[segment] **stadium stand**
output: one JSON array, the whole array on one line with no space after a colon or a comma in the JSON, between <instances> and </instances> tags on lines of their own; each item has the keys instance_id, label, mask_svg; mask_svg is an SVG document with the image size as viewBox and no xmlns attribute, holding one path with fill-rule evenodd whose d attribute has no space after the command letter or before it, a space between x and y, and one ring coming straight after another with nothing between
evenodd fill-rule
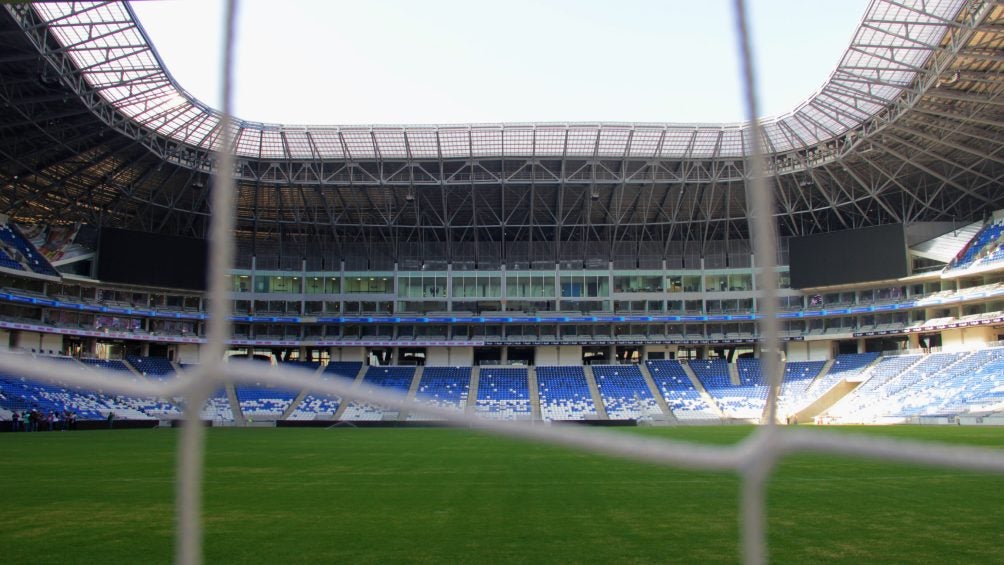
<instances>
[{"instance_id":1,"label":"stadium stand","mask_svg":"<svg viewBox=\"0 0 1004 565\"><path fill-rule=\"evenodd\" d=\"M536 371L542 419L546 421L561 420L579 420L597 417L597 413L582 366L538 366Z\"/></svg>"},{"instance_id":2,"label":"stadium stand","mask_svg":"<svg viewBox=\"0 0 1004 565\"><path fill-rule=\"evenodd\" d=\"M232 407L225 388L220 388L215 391L207 401L200 413L200 419L223 424L233 423L235 420Z\"/></svg>"},{"instance_id":3,"label":"stadium stand","mask_svg":"<svg viewBox=\"0 0 1004 565\"><path fill-rule=\"evenodd\" d=\"M827 416L837 423L885 423L885 407L897 394L934 374L944 370L965 356L963 353L934 353L929 355L909 355L886 357L864 375L867 380L827 411Z\"/></svg>"},{"instance_id":4,"label":"stadium stand","mask_svg":"<svg viewBox=\"0 0 1004 565\"><path fill-rule=\"evenodd\" d=\"M491 418L509 420L520 420L529 419L532 414L530 395L528 369L521 367L502 367L484 366L480 370L475 410L477 414Z\"/></svg>"},{"instance_id":5,"label":"stadium stand","mask_svg":"<svg viewBox=\"0 0 1004 565\"><path fill-rule=\"evenodd\" d=\"M257 385L253 386L239 384L234 387L242 415L246 418L257 420L276 420L287 410L298 394L298 391L290 390L277 387Z\"/></svg>"},{"instance_id":6,"label":"stadium stand","mask_svg":"<svg viewBox=\"0 0 1004 565\"><path fill-rule=\"evenodd\" d=\"M4 252L8 259L20 265L11 255L23 257L24 263L22 267L26 265L31 271L39 274L51 276L59 276L59 274L42 254L26 239L20 233L17 228L9 224L0 224L0 246L7 246Z\"/></svg>"},{"instance_id":7,"label":"stadium stand","mask_svg":"<svg viewBox=\"0 0 1004 565\"><path fill-rule=\"evenodd\" d=\"M287 419L294 420L313 420L317 419L332 420L337 412L341 404L341 397L313 392L308 390L302 400ZM337 378L354 380L362 367L362 362L329 362L320 374L321 381Z\"/></svg>"},{"instance_id":8,"label":"stadium stand","mask_svg":"<svg viewBox=\"0 0 1004 565\"><path fill-rule=\"evenodd\" d=\"M415 368L410 366L369 366L365 374L361 386L366 387L380 387L398 391L403 394L408 392L414 378ZM352 421L356 420L363 421L378 421L388 418L397 419L400 415L396 412L389 412L387 407L356 401L352 401L341 416L341 420Z\"/></svg>"},{"instance_id":9,"label":"stadium stand","mask_svg":"<svg viewBox=\"0 0 1004 565\"><path fill-rule=\"evenodd\" d=\"M462 412L466 407L471 381L471 367L440 367L428 366L423 369L420 379L419 386L416 392L416 400L420 403L424 403L444 408L455 409ZM408 414L408 420L417 420L436 419L423 414L419 411L413 410Z\"/></svg>"},{"instance_id":10,"label":"stadium stand","mask_svg":"<svg viewBox=\"0 0 1004 565\"><path fill-rule=\"evenodd\" d=\"M13 259L2 249L0 249L0 267L2 267L14 270L25 270L23 266L18 262Z\"/></svg>"},{"instance_id":11,"label":"stadium stand","mask_svg":"<svg viewBox=\"0 0 1004 565\"><path fill-rule=\"evenodd\" d=\"M794 361L785 363L784 375L780 392L778 398L778 406L777 413L781 418L795 412L811 403L816 398L808 394L809 387L827 364L823 361Z\"/></svg>"},{"instance_id":12,"label":"stadium stand","mask_svg":"<svg viewBox=\"0 0 1004 565\"><path fill-rule=\"evenodd\" d=\"M944 270L945 275L982 267L1000 261L1004 256L1004 249L1001 249L1001 238L1004 233L1004 221L998 220L985 225L963 249L949 264Z\"/></svg>"},{"instance_id":13,"label":"stadium stand","mask_svg":"<svg viewBox=\"0 0 1004 565\"><path fill-rule=\"evenodd\" d=\"M695 387L679 362L674 360L648 360L646 364L653 379L673 413L680 422L687 422L716 421L720 419L720 413L716 408L709 404Z\"/></svg>"},{"instance_id":14,"label":"stadium stand","mask_svg":"<svg viewBox=\"0 0 1004 565\"><path fill-rule=\"evenodd\" d=\"M4 407L8 409L37 409L47 413L53 411L62 414L66 411L73 411L80 420L96 420L105 419L111 411L118 418L144 420L155 419L143 411L147 404L144 400L118 395L106 395L101 391L41 382L16 375L5 375L1 378L3 386L4 396L8 399ZM86 360L84 364L67 357L46 357L47 359L65 364L67 371L88 371L87 366L100 366L117 373L133 374L121 361Z\"/></svg>"},{"instance_id":15,"label":"stadium stand","mask_svg":"<svg viewBox=\"0 0 1004 565\"><path fill-rule=\"evenodd\" d=\"M661 409L650 391L638 366L634 365L592 365L592 371L609 419L652 420L654 415L661 415Z\"/></svg>"},{"instance_id":16,"label":"stadium stand","mask_svg":"<svg viewBox=\"0 0 1004 565\"><path fill-rule=\"evenodd\" d=\"M689 366L709 394L727 418L748 419L757 419L761 416L766 393L758 362L746 366L745 380L738 386L732 384L727 361L723 359L691 361Z\"/></svg>"}]
</instances>

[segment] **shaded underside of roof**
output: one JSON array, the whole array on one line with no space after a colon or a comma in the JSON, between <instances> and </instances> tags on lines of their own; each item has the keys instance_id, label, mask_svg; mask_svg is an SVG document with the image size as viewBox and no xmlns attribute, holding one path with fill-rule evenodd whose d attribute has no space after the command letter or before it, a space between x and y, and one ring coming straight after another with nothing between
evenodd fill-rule
<instances>
[{"instance_id":1,"label":"shaded underside of roof","mask_svg":"<svg viewBox=\"0 0 1004 565\"><path fill-rule=\"evenodd\" d=\"M489 244L508 241L606 245L611 251L626 241L667 251L674 242L709 242L747 239L745 125L609 124L505 124L437 126L295 127L240 122L237 128L238 223L243 238L335 242L345 246L378 241L389 246ZM977 220L1004 206L1002 67L1004 63L1004 8L995 2L874 2L830 83L792 113L767 120L768 167L776 194L778 226L784 236L896 222ZM197 236L205 233L215 140L219 113L191 98L170 79L127 6L115 2L5 6L0 15L0 188L0 211L22 220L75 221Z\"/></svg>"}]
</instances>

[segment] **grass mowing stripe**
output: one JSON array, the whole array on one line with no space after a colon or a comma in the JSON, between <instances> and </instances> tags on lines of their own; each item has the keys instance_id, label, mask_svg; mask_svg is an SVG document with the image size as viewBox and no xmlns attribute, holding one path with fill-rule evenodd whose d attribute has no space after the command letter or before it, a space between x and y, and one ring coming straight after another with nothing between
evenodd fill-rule
<instances>
[{"instance_id":1,"label":"grass mowing stripe","mask_svg":"<svg viewBox=\"0 0 1004 565\"><path fill-rule=\"evenodd\" d=\"M733 475L679 471L491 437L462 430L434 429L252 429L210 429L205 484L206 562L245 563L278 562L442 563L737 562L737 480ZM782 460L769 486L771 557L783 563L942 562L1000 562L1003 548L998 526L1004 522L1004 478L819 455L797 455ZM167 563L172 560L174 430L125 430L54 434L4 434L0 446L7 455L5 503L0 508L0 546L7 562ZM1000 447L1004 446L1002 428L905 427L853 428L850 432ZM750 427L680 427L625 430L689 441L726 444L742 440Z\"/></svg>"}]
</instances>

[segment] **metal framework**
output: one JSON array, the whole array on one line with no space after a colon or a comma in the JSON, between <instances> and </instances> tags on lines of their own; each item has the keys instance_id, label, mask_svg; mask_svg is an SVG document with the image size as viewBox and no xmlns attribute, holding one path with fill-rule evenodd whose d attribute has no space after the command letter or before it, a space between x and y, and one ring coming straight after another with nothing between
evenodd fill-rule
<instances>
[{"instance_id":1,"label":"metal framework","mask_svg":"<svg viewBox=\"0 0 1004 565\"><path fill-rule=\"evenodd\" d=\"M752 141L748 124L483 124L423 126L287 126L236 121L233 126L238 240L243 254L321 257L333 262L355 255L395 262L414 257L490 267L501 264L630 258L633 265L707 254L712 248L748 250L746 155ZM764 120L762 141L776 198L778 230L782 237L893 222L976 219L1004 206L1003 101L1004 5L986 0L874 0L866 12L852 42L825 86L790 113ZM220 113L190 96L170 77L128 5L119 1L7 5L0 14L0 125L0 212L23 220L74 221L196 236L206 236L210 177L220 136Z\"/></svg>"}]
</instances>

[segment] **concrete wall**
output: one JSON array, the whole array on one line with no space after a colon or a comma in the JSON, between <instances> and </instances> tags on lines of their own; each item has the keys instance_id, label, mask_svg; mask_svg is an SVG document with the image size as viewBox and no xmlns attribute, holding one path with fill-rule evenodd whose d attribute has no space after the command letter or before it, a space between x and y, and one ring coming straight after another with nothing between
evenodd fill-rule
<instances>
[{"instance_id":1,"label":"concrete wall","mask_svg":"<svg viewBox=\"0 0 1004 565\"><path fill-rule=\"evenodd\" d=\"M650 359L650 353L655 352L662 352L664 355L664 359L669 359L672 353L676 352L678 348L678 345L658 344L653 345L647 345L643 347L643 360Z\"/></svg>"},{"instance_id":2,"label":"concrete wall","mask_svg":"<svg viewBox=\"0 0 1004 565\"><path fill-rule=\"evenodd\" d=\"M474 362L474 351L473 347L454 347L440 347L430 348L426 350L425 366L473 366Z\"/></svg>"},{"instance_id":3,"label":"concrete wall","mask_svg":"<svg viewBox=\"0 0 1004 565\"><path fill-rule=\"evenodd\" d=\"M196 344L191 344L181 343L177 345L175 361L181 363L189 363L194 364L199 363L201 359L200 354L200 345Z\"/></svg>"},{"instance_id":4,"label":"concrete wall","mask_svg":"<svg viewBox=\"0 0 1004 565\"><path fill-rule=\"evenodd\" d=\"M828 340L816 340L799 342L793 341L787 343L785 349L787 361L825 361L830 359L832 355L832 341Z\"/></svg>"},{"instance_id":5,"label":"concrete wall","mask_svg":"<svg viewBox=\"0 0 1004 565\"><path fill-rule=\"evenodd\" d=\"M993 327L987 326L981 326L977 327L961 328L944 330L941 334L942 340L942 347L944 351L956 351L969 350L978 345L996 341L997 332Z\"/></svg>"},{"instance_id":6,"label":"concrete wall","mask_svg":"<svg viewBox=\"0 0 1004 565\"><path fill-rule=\"evenodd\" d=\"M582 366L582 346L540 346L536 348L535 363L538 366Z\"/></svg>"},{"instance_id":7,"label":"concrete wall","mask_svg":"<svg viewBox=\"0 0 1004 565\"><path fill-rule=\"evenodd\" d=\"M54 334L24 331L14 331L14 347L20 347L27 351L45 352L47 355L50 350L54 353L58 353L62 350L63 342L63 336L60 334ZM6 348L10 338L8 337L3 343L3 347Z\"/></svg>"},{"instance_id":8,"label":"concrete wall","mask_svg":"<svg viewBox=\"0 0 1004 565\"><path fill-rule=\"evenodd\" d=\"M331 361L360 362L365 363L366 356L365 347L332 347L329 352Z\"/></svg>"}]
</instances>

